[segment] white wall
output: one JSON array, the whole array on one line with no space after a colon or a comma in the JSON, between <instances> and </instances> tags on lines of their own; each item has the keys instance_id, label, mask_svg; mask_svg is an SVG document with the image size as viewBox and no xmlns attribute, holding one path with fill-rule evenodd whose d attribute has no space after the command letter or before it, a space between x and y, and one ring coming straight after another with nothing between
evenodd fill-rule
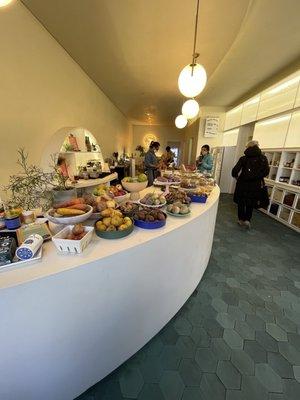
<instances>
[{"instance_id":1,"label":"white wall","mask_svg":"<svg viewBox=\"0 0 300 400\"><path fill-rule=\"evenodd\" d=\"M35 163L39 163L41 155L52 135L63 127L83 127L89 130L96 138L101 147L104 157L108 156L114 151L122 152L124 147L130 151L131 138L130 125L124 116L32 15L20 2L16 1L11 5L0 10L0 52L1 56L0 69L1 82L0 87L0 184L6 183L8 175L17 172L16 160L18 147L24 147L30 152L30 160Z\"/></svg>"}]
</instances>

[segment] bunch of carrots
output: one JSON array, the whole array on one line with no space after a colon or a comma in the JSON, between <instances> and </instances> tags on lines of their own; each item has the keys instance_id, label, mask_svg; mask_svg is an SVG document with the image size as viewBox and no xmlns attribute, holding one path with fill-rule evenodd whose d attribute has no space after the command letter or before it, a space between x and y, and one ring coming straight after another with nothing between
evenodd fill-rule
<instances>
[{"instance_id":1,"label":"bunch of carrots","mask_svg":"<svg viewBox=\"0 0 300 400\"><path fill-rule=\"evenodd\" d=\"M62 216L75 216L82 215L86 213L88 209L87 204L85 204L85 202L83 198L75 198L77 199L72 199L59 204L54 205L53 208L54 208L56 213Z\"/></svg>"}]
</instances>

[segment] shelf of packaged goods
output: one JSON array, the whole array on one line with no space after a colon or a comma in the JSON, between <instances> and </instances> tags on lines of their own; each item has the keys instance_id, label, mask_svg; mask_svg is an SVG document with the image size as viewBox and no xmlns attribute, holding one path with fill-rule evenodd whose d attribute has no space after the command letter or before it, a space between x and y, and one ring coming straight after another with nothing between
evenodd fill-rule
<instances>
[{"instance_id":1,"label":"shelf of packaged goods","mask_svg":"<svg viewBox=\"0 0 300 400\"><path fill-rule=\"evenodd\" d=\"M300 186L290 184L273 180L268 178L265 178L265 183L268 184L272 184L273 186L285 188L291 190L291 191L299 193L300 191Z\"/></svg>"},{"instance_id":2,"label":"shelf of packaged goods","mask_svg":"<svg viewBox=\"0 0 300 400\"><path fill-rule=\"evenodd\" d=\"M300 228L299 228L292 224L286 221L271 213L267 210L263 209L259 209L259 211L260 211L274 219L279 222L294 230L299 233L300 233Z\"/></svg>"}]
</instances>

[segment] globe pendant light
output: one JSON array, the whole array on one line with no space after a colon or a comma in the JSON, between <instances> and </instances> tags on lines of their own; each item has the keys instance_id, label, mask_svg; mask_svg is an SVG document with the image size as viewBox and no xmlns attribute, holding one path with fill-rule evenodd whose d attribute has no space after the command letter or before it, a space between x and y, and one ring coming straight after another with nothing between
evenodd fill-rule
<instances>
[{"instance_id":1,"label":"globe pendant light","mask_svg":"<svg viewBox=\"0 0 300 400\"><path fill-rule=\"evenodd\" d=\"M0 7L4 7L8 5L8 4L12 2L12 0L0 0Z\"/></svg>"},{"instance_id":2,"label":"globe pendant light","mask_svg":"<svg viewBox=\"0 0 300 400\"><path fill-rule=\"evenodd\" d=\"M194 97L200 94L203 90L205 86L207 81L207 77L205 69L202 65L195 63L197 64L190 64L183 68L179 76L178 83L179 89L182 94L186 97Z\"/></svg>"},{"instance_id":3,"label":"globe pendant light","mask_svg":"<svg viewBox=\"0 0 300 400\"><path fill-rule=\"evenodd\" d=\"M182 115L189 119L195 118L198 114L200 109L199 105L197 101L193 99L188 99L190 100L185 101L182 107Z\"/></svg>"},{"instance_id":4,"label":"globe pendant light","mask_svg":"<svg viewBox=\"0 0 300 400\"><path fill-rule=\"evenodd\" d=\"M179 76L178 81L178 86L181 93L186 97L194 97L200 94L203 90L206 85L207 80L207 76L206 72L204 68L201 64L196 63L196 59L199 57L199 53L196 53L197 30L198 26L199 2L199 0L197 0L197 7L195 24L194 39L193 50L192 63L184 67Z\"/></svg>"},{"instance_id":5,"label":"globe pendant light","mask_svg":"<svg viewBox=\"0 0 300 400\"><path fill-rule=\"evenodd\" d=\"M175 120L175 125L178 129L182 129L186 126L188 121L187 121L186 117L182 115L178 115Z\"/></svg>"}]
</instances>

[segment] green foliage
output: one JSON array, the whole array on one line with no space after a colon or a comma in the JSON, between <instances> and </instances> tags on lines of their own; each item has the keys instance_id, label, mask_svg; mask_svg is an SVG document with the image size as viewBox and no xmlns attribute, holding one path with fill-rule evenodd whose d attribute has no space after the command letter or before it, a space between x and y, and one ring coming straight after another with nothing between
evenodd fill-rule
<instances>
[{"instance_id":1,"label":"green foliage","mask_svg":"<svg viewBox=\"0 0 300 400\"><path fill-rule=\"evenodd\" d=\"M11 199L10 202L19 206L26 210L29 210L41 207L44 210L50 206L51 202L51 193L49 188L51 185L53 178L53 173L46 173L39 167L28 163L28 155L23 148L22 148L17 151L19 156L17 162L21 169L21 171L17 174L10 176L8 184L3 188L9 195Z\"/></svg>"}]
</instances>

